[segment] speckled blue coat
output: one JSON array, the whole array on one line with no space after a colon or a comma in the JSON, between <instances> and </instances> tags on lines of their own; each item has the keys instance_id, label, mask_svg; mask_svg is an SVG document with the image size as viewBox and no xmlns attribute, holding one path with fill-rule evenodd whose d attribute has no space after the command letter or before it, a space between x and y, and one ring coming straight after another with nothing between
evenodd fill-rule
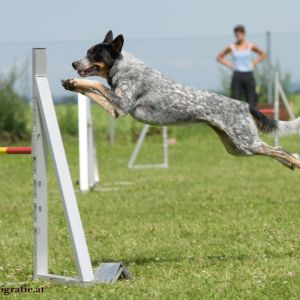
<instances>
[{"instance_id":1,"label":"speckled blue coat","mask_svg":"<svg viewBox=\"0 0 300 300\"><path fill-rule=\"evenodd\" d=\"M188 86L177 83L167 78L158 71L145 65L144 63L133 56L123 51L120 57L109 72L112 90L119 96L113 103L115 108L122 117L128 113L134 118L144 123L159 125L171 125L190 122L196 123L199 122L205 123L213 128L218 134L229 152L233 154L237 154L252 155L254 149L260 146L260 139L257 127L249 111L249 104L210 92L193 88Z\"/></svg>"}]
</instances>

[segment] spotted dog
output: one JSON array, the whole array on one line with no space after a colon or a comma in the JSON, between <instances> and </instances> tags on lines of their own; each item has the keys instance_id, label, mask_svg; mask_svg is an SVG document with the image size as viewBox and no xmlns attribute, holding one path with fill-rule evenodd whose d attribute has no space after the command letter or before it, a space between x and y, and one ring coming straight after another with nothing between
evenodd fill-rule
<instances>
[{"instance_id":1,"label":"spotted dog","mask_svg":"<svg viewBox=\"0 0 300 300\"><path fill-rule=\"evenodd\" d=\"M234 155L243 155L247 156L260 155L272 157L290 169L300 168L300 161L291 154L280 147L272 147L261 140L259 132L263 132L273 135L300 134L300 118L289 122L271 120L249 104L210 92L198 89L177 83L167 78L158 71L146 65L140 60L122 50L124 39L121 34L114 38L110 30L102 42L90 48L84 58L72 63L73 67L81 77L100 76L106 79L110 87L109 88L99 82L82 79L74 79L62 80L62 84L65 89L81 93L85 95L100 105L114 117L123 117L129 114L137 120L144 123L163 126L187 123L205 123L217 133L228 152Z\"/></svg>"}]
</instances>

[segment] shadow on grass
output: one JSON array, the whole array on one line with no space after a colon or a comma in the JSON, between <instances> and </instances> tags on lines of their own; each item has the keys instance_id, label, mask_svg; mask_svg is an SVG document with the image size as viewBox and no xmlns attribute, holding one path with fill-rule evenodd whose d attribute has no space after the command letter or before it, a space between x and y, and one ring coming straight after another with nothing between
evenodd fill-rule
<instances>
[{"instance_id":1,"label":"shadow on grass","mask_svg":"<svg viewBox=\"0 0 300 300\"><path fill-rule=\"evenodd\" d=\"M218 262L238 261L245 261L251 258L247 255L243 254L239 254L237 255L221 255L207 256L202 258L205 260L206 260Z\"/></svg>"},{"instance_id":2,"label":"shadow on grass","mask_svg":"<svg viewBox=\"0 0 300 300\"><path fill-rule=\"evenodd\" d=\"M102 258L98 261L92 259L92 266L98 266L100 262L118 262L122 261L126 265L134 264L142 266L154 263L158 264L180 262L189 261L207 264L212 265L220 263L237 262L245 262L253 259L258 260L250 255L241 253L236 255L224 255L226 254L203 256L198 256L184 257L180 256L171 258L166 258L158 256L141 257L133 257L125 259L121 259L119 260L115 258L107 257ZM284 258L293 256L290 251L286 253L282 253L278 254L272 253L268 253L267 257L272 258Z\"/></svg>"},{"instance_id":3,"label":"shadow on grass","mask_svg":"<svg viewBox=\"0 0 300 300\"><path fill-rule=\"evenodd\" d=\"M101 259L101 262L117 262L122 261L125 265L128 264L145 265L153 263L166 263L179 262L184 260L187 259L183 257L171 258L163 258L156 256L151 256L149 257L143 257L129 258L120 260L114 259L108 257L104 258ZM99 263L99 261L92 260L92 264L93 266L97 266Z\"/></svg>"}]
</instances>

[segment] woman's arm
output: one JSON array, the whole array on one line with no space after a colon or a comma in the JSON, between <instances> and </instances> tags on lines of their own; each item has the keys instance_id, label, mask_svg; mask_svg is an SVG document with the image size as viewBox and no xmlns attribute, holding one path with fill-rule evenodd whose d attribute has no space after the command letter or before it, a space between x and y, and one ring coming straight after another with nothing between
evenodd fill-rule
<instances>
[{"instance_id":1,"label":"woman's arm","mask_svg":"<svg viewBox=\"0 0 300 300\"><path fill-rule=\"evenodd\" d=\"M216 59L218 62L231 69L233 69L233 67L234 67L232 63L225 59L225 56L229 54L232 51L230 46L227 46L217 57Z\"/></svg>"},{"instance_id":2,"label":"woman's arm","mask_svg":"<svg viewBox=\"0 0 300 300\"><path fill-rule=\"evenodd\" d=\"M264 51L263 51L260 49L255 45L252 46L252 51L256 53L258 56L257 58L252 61L252 66L254 67L262 61L264 60L266 55L265 55Z\"/></svg>"}]
</instances>

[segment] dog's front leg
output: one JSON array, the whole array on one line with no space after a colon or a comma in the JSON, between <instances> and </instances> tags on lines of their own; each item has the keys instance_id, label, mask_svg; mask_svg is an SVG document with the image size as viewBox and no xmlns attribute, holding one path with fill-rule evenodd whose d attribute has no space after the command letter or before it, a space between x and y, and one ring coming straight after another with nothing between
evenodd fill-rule
<instances>
[{"instance_id":1,"label":"dog's front leg","mask_svg":"<svg viewBox=\"0 0 300 300\"><path fill-rule=\"evenodd\" d=\"M71 80L67 79L69 80L62 80L62 84L65 89L80 93L86 96L101 106L106 111L115 118L118 118L119 114L118 113L114 108L112 104L104 97L92 91L92 87L87 84L88 85L78 85L74 84L75 80ZM88 83L90 81L84 80Z\"/></svg>"},{"instance_id":2,"label":"dog's front leg","mask_svg":"<svg viewBox=\"0 0 300 300\"><path fill-rule=\"evenodd\" d=\"M132 107L134 99L133 94L133 87L129 84L124 84L119 86L113 91L105 86L98 82L97 83L96 87L95 85L96 90L100 93L107 99L111 102L121 117L122 116L126 116L129 112L131 107Z\"/></svg>"},{"instance_id":3,"label":"dog's front leg","mask_svg":"<svg viewBox=\"0 0 300 300\"><path fill-rule=\"evenodd\" d=\"M107 99L103 97L103 96L90 91L83 91L81 93L89 98L98 104L113 117L116 118L120 117L119 116L118 112L114 109L113 105L107 101Z\"/></svg>"},{"instance_id":4,"label":"dog's front leg","mask_svg":"<svg viewBox=\"0 0 300 300\"><path fill-rule=\"evenodd\" d=\"M120 116L126 116L128 113L131 106L132 100L132 90L128 89L127 85L123 87L119 87L115 92L105 86L99 82L95 81L91 81L77 78L75 79L70 79L63 81L63 86L68 89L74 90L75 89L86 90L84 89L94 90L98 92L106 98L106 100L112 104L114 108Z\"/></svg>"},{"instance_id":5,"label":"dog's front leg","mask_svg":"<svg viewBox=\"0 0 300 300\"><path fill-rule=\"evenodd\" d=\"M62 80L62 85L67 89L72 89L72 90L76 89L85 90L89 90L93 89L94 90L98 90L101 85L102 84L96 81L87 80L78 78L75 78L73 79Z\"/></svg>"}]
</instances>

